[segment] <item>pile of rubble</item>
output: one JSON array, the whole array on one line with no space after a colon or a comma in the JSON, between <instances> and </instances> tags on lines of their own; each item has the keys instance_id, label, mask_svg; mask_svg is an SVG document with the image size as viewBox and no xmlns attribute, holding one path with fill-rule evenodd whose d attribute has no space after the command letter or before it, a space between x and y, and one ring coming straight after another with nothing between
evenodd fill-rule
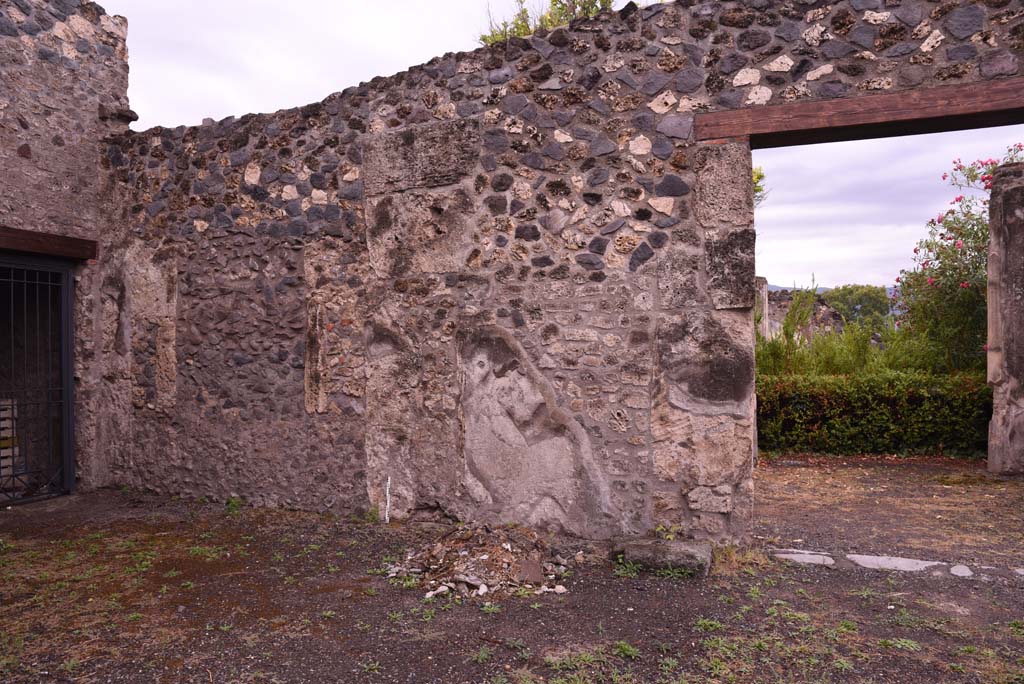
<instances>
[{"instance_id":1,"label":"pile of rubble","mask_svg":"<svg viewBox=\"0 0 1024 684\"><path fill-rule=\"evenodd\" d=\"M535 594L568 592L566 587L557 581L567 573L570 565L580 565L584 559L582 551L569 560L557 554L534 532L525 528L513 526L492 527L484 525L456 527L422 548L409 552L404 560L387 568L389 578L417 578L420 586L427 589L426 598L451 594L461 596L498 596L524 592Z\"/></svg>"}]
</instances>

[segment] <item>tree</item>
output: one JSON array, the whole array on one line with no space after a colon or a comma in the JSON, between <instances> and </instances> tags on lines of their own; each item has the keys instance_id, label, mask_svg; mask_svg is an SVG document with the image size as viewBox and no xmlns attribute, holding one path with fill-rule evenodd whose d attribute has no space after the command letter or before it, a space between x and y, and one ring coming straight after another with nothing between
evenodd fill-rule
<instances>
[{"instance_id":1,"label":"tree","mask_svg":"<svg viewBox=\"0 0 1024 684\"><path fill-rule=\"evenodd\" d=\"M948 371L982 368L985 363L985 345L987 337L987 256L989 240L988 196L995 168L1003 164L1024 161L1024 144L1018 143L1008 149L1003 159L983 159L967 164L954 160L952 172L943 174L943 179L964 192L953 199L949 208L928 222L929 234L914 249L914 267L901 271L894 297L894 307L899 313L897 324L905 334L925 340L936 351L935 370Z\"/></svg>"},{"instance_id":2,"label":"tree","mask_svg":"<svg viewBox=\"0 0 1024 684\"><path fill-rule=\"evenodd\" d=\"M884 327L890 311L890 299L885 287L878 286L850 284L837 287L825 293L823 297L826 303L838 312L847 323L858 323L877 331Z\"/></svg>"},{"instance_id":3,"label":"tree","mask_svg":"<svg viewBox=\"0 0 1024 684\"><path fill-rule=\"evenodd\" d=\"M487 32L478 37L482 45L489 45L501 42L513 37L528 37L539 29L549 29L567 24L575 19L592 17L601 11L611 9L614 0L550 0L546 10L531 12L526 4L526 0L516 0L516 10L510 19L497 22L491 17Z\"/></svg>"}]
</instances>

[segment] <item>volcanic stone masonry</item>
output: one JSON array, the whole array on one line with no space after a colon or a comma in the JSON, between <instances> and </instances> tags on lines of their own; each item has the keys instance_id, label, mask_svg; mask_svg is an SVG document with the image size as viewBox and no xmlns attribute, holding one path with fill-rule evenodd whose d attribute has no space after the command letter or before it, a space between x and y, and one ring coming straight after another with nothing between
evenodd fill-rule
<instances>
[{"instance_id":1,"label":"volcanic stone masonry","mask_svg":"<svg viewBox=\"0 0 1024 684\"><path fill-rule=\"evenodd\" d=\"M628 7L526 39L440 58L388 78L377 78L302 108L169 129L127 131L125 21L79 0L10 0L0 8L0 224L99 240L101 257L77 270L78 473L83 486L129 485L167 492L340 512L386 508L398 519L439 514L486 522L517 521L593 538L644 534L660 526L697 539L734 540L749 528L755 451L753 371L754 241L750 149L745 139L696 143L692 125L697 112L839 98L1016 76L1024 49L1024 0L943 3L918 0L680 2Z\"/></svg>"}]
</instances>

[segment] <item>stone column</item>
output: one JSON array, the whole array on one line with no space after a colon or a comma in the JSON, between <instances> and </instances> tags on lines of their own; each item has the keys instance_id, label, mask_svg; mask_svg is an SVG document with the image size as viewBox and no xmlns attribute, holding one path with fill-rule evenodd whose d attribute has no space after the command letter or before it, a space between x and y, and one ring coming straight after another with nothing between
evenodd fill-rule
<instances>
[{"instance_id":1,"label":"stone column","mask_svg":"<svg viewBox=\"0 0 1024 684\"><path fill-rule=\"evenodd\" d=\"M1013 164L997 169L992 191L990 210L990 242L988 266L988 381L994 392L994 409L989 432L988 466L991 472L1003 474L1024 474L1024 391L1021 384L1024 377L1024 164Z\"/></svg>"},{"instance_id":2,"label":"stone column","mask_svg":"<svg viewBox=\"0 0 1024 684\"><path fill-rule=\"evenodd\" d=\"M747 536L752 515L752 471L756 446L754 388L754 317L755 293L753 212L750 149L746 141L722 141L695 145L689 151L695 177L693 216L686 221L696 235L671 246L658 284L661 296L656 345L656 377L651 416L652 452L657 482L654 498L655 523L668 527L681 526L690 537L718 542L735 541ZM695 268L685 269L690 254L696 254Z\"/></svg>"},{"instance_id":3,"label":"stone column","mask_svg":"<svg viewBox=\"0 0 1024 684\"><path fill-rule=\"evenodd\" d=\"M766 278L762 277L755 277L755 318L757 325L758 332L762 338L768 338L770 333L770 328L768 316L768 282Z\"/></svg>"}]
</instances>

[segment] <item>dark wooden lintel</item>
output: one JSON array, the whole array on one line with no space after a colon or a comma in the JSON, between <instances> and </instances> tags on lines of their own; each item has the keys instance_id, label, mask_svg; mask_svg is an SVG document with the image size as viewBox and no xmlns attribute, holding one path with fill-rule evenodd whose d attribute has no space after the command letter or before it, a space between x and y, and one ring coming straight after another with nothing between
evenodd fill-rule
<instances>
[{"instance_id":1,"label":"dark wooden lintel","mask_svg":"<svg viewBox=\"0 0 1024 684\"><path fill-rule=\"evenodd\" d=\"M696 114L695 133L698 141L749 136L752 149L938 132L1024 123L1024 77L859 96L842 99L811 101Z\"/></svg>"},{"instance_id":2,"label":"dark wooden lintel","mask_svg":"<svg viewBox=\"0 0 1024 684\"><path fill-rule=\"evenodd\" d=\"M7 250L33 254L77 260L85 260L96 259L98 252L98 247L96 241L39 232L16 229L0 225L0 250Z\"/></svg>"}]
</instances>

